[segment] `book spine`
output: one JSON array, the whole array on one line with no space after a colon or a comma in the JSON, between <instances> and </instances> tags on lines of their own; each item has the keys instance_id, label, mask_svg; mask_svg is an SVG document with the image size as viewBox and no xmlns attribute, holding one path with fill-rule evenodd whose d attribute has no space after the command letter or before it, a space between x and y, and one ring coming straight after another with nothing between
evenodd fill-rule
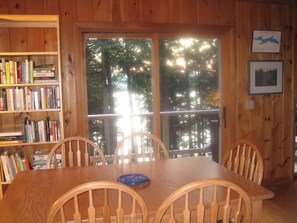
<instances>
[{"instance_id":1,"label":"book spine","mask_svg":"<svg viewBox=\"0 0 297 223\"><path fill-rule=\"evenodd\" d=\"M2 101L2 111L7 111L8 110L7 103L7 90L5 89L1 89L3 103Z\"/></svg>"},{"instance_id":2,"label":"book spine","mask_svg":"<svg viewBox=\"0 0 297 223\"><path fill-rule=\"evenodd\" d=\"M29 62L26 58L25 63L25 71L26 69L25 76L25 83L30 83L30 67Z\"/></svg>"},{"instance_id":3,"label":"book spine","mask_svg":"<svg viewBox=\"0 0 297 223\"><path fill-rule=\"evenodd\" d=\"M3 93L1 92L3 92L1 88L0 93L0 111L3 111L3 104L4 100L3 97Z\"/></svg>"},{"instance_id":4,"label":"book spine","mask_svg":"<svg viewBox=\"0 0 297 223\"><path fill-rule=\"evenodd\" d=\"M13 154L11 155L10 156L10 160L12 161L13 169L14 167L15 176L18 172L18 169L17 164L15 160L15 156Z\"/></svg>"},{"instance_id":5,"label":"book spine","mask_svg":"<svg viewBox=\"0 0 297 223\"><path fill-rule=\"evenodd\" d=\"M25 99L24 88L20 88L19 91L19 95L20 105L20 109L23 110L25 109Z\"/></svg>"},{"instance_id":6,"label":"book spine","mask_svg":"<svg viewBox=\"0 0 297 223\"><path fill-rule=\"evenodd\" d=\"M53 108L52 103L52 88L48 88L47 86L46 91L46 97L47 103L46 108L49 108L47 109L52 108Z\"/></svg>"},{"instance_id":7,"label":"book spine","mask_svg":"<svg viewBox=\"0 0 297 223\"><path fill-rule=\"evenodd\" d=\"M17 87L13 89L13 96L14 110L20 110L20 101L19 96L20 98L19 93L19 88Z\"/></svg>"},{"instance_id":8,"label":"book spine","mask_svg":"<svg viewBox=\"0 0 297 223\"><path fill-rule=\"evenodd\" d=\"M14 65L13 72L13 76L15 85L16 84L18 83L18 79L17 68L17 62L15 61L13 61L13 67Z\"/></svg>"},{"instance_id":9,"label":"book spine","mask_svg":"<svg viewBox=\"0 0 297 223\"><path fill-rule=\"evenodd\" d=\"M56 104L57 108L61 108L60 92L60 88L61 87L57 86L55 91L56 99Z\"/></svg>"},{"instance_id":10,"label":"book spine","mask_svg":"<svg viewBox=\"0 0 297 223\"><path fill-rule=\"evenodd\" d=\"M34 83L33 78L33 62L31 59L29 62L29 83Z\"/></svg>"},{"instance_id":11,"label":"book spine","mask_svg":"<svg viewBox=\"0 0 297 223\"><path fill-rule=\"evenodd\" d=\"M24 137L20 136L0 136L0 141L12 141L17 140L22 141L22 138Z\"/></svg>"},{"instance_id":12,"label":"book spine","mask_svg":"<svg viewBox=\"0 0 297 223\"><path fill-rule=\"evenodd\" d=\"M8 170L10 178L10 180L11 182L14 178L13 172L11 171L13 171L12 168L8 155L6 153L5 157L6 163Z\"/></svg>"},{"instance_id":13,"label":"book spine","mask_svg":"<svg viewBox=\"0 0 297 223\"><path fill-rule=\"evenodd\" d=\"M17 154L18 153L15 153L11 156L13 156L14 162L16 166L17 172L21 171L21 169Z\"/></svg>"},{"instance_id":14,"label":"book spine","mask_svg":"<svg viewBox=\"0 0 297 223\"><path fill-rule=\"evenodd\" d=\"M13 160L12 160L10 155L7 155L7 159L9 163L10 169L11 167L11 171L12 181L14 179L16 175L16 171L13 163Z\"/></svg>"},{"instance_id":15,"label":"book spine","mask_svg":"<svg viewBox=\"0 0 297 223\"><path fill-rule=\"evenodd\" d=\"M7 96L7 110L10 111L14 111L14 103L13 90L12 88L8 88L7 90L6 88Z\"/></svg>"},{"instance_id":16,"label":"book spine","mask_svg":"<svg viewBox=\"0 0 297 223\"><path fill-rule=\"evenodd\" d=\"M49 72L47 71L33 71L33 78L42 77L55 77L55 73L50 71Z\"/></svg>"},{"instance_id":17,"label":"book spine","mask_svg":"<svg viewBox=\"0 0 297 223\"><path fill-rule=\"evenodd\" d=\"M58 82L56 78L48 77L40 77L38 78L34 78L34 83L56 83Z\"/></svg>"},{"instance_id":18,"label":"book spine","mask_svg":"<svg viewBox=\"0 0 297 223\"><path fill-rule=\"evenodd\" d=\"M28 131L29 137L28 137L30 142L36 142L35 139L35 135L34 130L35 132L34 127L35 129L34 121L32 120L29 121L29 126Z\"/></svg>"},{"instance_id":19,"label":"book spine","mask_svg":"<svg viewBox=\"0 0 297 223\"><path fill-rule=\"evenodd\" d=\"M16 83L15 80L15 72L14 67L15 69L14 62L15 61L9 61L9 65L10 75L10 84L15 84Z\"/></svg>"},{"instance_id":20,"label":"book spine","mask_svg":"<svg viewBox=\"0 0 297 223\"><path fill-rule=\"evenodd\" d=\"M56 121L52 121L52 127L53 141L57 141L57 134L56 127L57 129L56 125Z\"/></svg>"},{"instance_id":21,"label":"book spine","mask_svg":"<svg viewBox=\"0 0 297 223\"><path fill-rule=\"evenodd\" d=\"M34 121L34 133L35 137L34 135L35 141L35 142L39 142L40 141L38 127L38 122L36 121Z\"/></svg>"},{"instance_id":22,"label":"book spine","mask_svg":"<svg viewBox=\"0 0 297 223\"><path fill-rule=\"evenodd\" d=\"M30 88L26 87L25 88L25 98L26 110L32 110L32 92Z\"/></svg>"},{"instance_id":23,"label":"book spine","mask_svg":"<svg viewBox=\"0 0 297 223\"><path fill-rule=\"evenodd\" d=\"M16 156L19 163L20 169L22 171L26 170L25 169L25 167L22 161L22 159L19 153L15 153L15 157Z\"/></svg>"},{"instance_id":24,"label":"book spine","mask_svg":"<svg viewBox=\"0 0 297 223\"><path fill-rule=\"evenodd\" d=\"M1 155L1 159L4 172L5 177L5 181L8 182L10 182L12 179L11 180L10 175L6 160L5 155Z\"/></svg>"},{"instance_id":25,"label":"book spine","mask_svg":"<svg viewBox=\"0 0 297 223\"><path fill-rule=\"evenodd\" d=\"M21 62L22 66L22 75L21 73L22 77L22 83L26 83L26 65L25 61L23 61Z\"/></svg>"},{"instance_id":26,"label":"book spine","mask_svg":"<svg viewBox=\"0 0 297 223\"><path fill-rule=\"evenodd\" d=\"M57 141L60 141L61 139L61 129L60 122L58 121L56 121L56 124L57 128L56 126L57 137Z\"/></svg>"},{"instance_id":27,"label":"book spine","mask_svg":"<svg viewBox=\"0 0 297 223\"><path fill-rule=\"evenodd\" d=\"M0 156L0 183L3 182L5 182L5 174L3 168L2 160Z\"/></svg>"},{"instance_id":28,"label":"book spine","mask_svg":"<svg viewBox=\"0 0 297 223\"><path fill-rule=\"evenodd\" d=\"M25 117L23 123L24 138L25 143L26 142L29 142L29 122L28 117Z\"/></svg>"},{"instance_id":29,"label":"book spine","mask_svg":"<svg viewBox=\"0 0 297 223\"><path fill-rule=\"evenodd\" d=\"M26 168L26 170L30 170L30 165L27 157L24 157L25 164Z\"/></svg>"},{"instance_id":30,"label":"book spine","mask_svg":"<svg viewBox=\"0 0 297 223\"><path fill-rule=\"evenodd\" d=\"M5 62L6 77L6 84L11 84L10 79L10 68L9 61Z\"/></svg>"},{"instance_id":31,"label":"book spine","mask_svg":"<svg viewBox=\"0 0 297 223\"><path fill-rule=\"evenodd\" d=\"M22 63L23 62L19 61L17 63L17 75L18 83L20 84L24 83L22 81Z\"/></svg>"},{"instance_id":32,"label":"book spine","mask_svg":"<svg viewBox=\"0 0 297 223\"><path fill-rule=\"evenodd\" d=\"M1 61L1 84L7 84L6 81L6 62L5 58L2 58Z\"/></svg>"},{"instance_id":33,"label":"book spine","mask_svg":"<svg viewBox=\"0 0 297 223\"><path fill-rule=\"evenodd\" d=\"M41 87L40 90L40 95L41 103L41 107L42 109L46 109L47 107L46 103L47 104L46 89L44 87Z\"/></svg>"},{"instance_id":34,"label":"book spine","mask_svg":"<svg viewBox=\"0 0 297 223\"><path fill-rule=\"evenodd\" d=\"M33 96L34 110L39 110L40 109L39 102L40 104L40 99L39 92L37 90L33 90L35 91L32 91Z\"/></svg>"},{"instance_id":35,"label":"book spine","mask_svg":"<svg viewBox=\"0 0 297 223\"><path fill-rule=\"evenodd\" d=\"M50 138L51 133L50 128L50 122L51 122L49 118L50 117L47 117L45 122L46 126L45 130L46 128L46 141L51 141L51 136Z\"/></svg>"}]
</instances>

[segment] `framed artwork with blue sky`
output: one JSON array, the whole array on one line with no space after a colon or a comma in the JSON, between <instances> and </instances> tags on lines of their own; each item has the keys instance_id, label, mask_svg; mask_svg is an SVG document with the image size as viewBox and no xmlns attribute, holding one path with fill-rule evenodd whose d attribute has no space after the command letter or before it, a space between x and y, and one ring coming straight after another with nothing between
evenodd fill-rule
<instances>
[{"instance_id":1,"label":"framed artwork with blue sky","mask_svg":"<svg viewBox=\"0 0 297 223\"><path fill-rule=\"evenodd\" d=\"M281 31L272 31L258 30L254 30L253 33L252 48L252 52L255 53L278 53L280 52L281 36Z\"/></svg>"}]
</instances>

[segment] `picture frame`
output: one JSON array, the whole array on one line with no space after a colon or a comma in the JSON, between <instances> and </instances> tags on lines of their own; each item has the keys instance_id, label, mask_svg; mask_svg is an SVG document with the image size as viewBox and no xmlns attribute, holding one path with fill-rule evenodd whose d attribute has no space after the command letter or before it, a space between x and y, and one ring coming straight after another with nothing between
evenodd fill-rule
<instances>
[{"instance_id":1,"label":"picture frame","mask_svg":"<svg viewBox=\"0 0 297 223\"><path fill-rule=\"evenodd\" d=\"M252 52L257 53L278 53L280 52L281 38L281 31L271 31L259 30L255 30L253 31L252 48Z\"/></svg>"},{"instance_id":2,"label":"picture frame","mask_svg":"<svg viewBox=\"0 0 297 223\"><path fill-rule=\"evenodd\" d=\"M250 95L257 94L278 94L283 92L283 61L279 60L264 60L262 61L249 61L249 93Z\"/></svg>"}]
</instances>

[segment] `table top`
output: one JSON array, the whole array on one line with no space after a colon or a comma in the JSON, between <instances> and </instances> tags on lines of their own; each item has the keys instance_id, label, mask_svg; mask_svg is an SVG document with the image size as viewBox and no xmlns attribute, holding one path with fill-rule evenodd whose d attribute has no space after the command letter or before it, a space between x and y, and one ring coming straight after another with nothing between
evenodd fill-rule
<instances>
[{"instance_id":1,"label":"table top","mask_svg":"<svg viewBox=\"0 0 297 223\"><path fill-rule=\"evenodd\" d=\"M274 196L273 192L246 179L230 171L226 168L204 157L188 157L186 158L179 158L150 162L122 164L114 164L102 166L80 167L75 167L59 169L41 170L28 171L18 173L16 177L5 193L0 205L0 222L45 222L48 210L57 198L70 189L80 184L95 181L104 180L117 181L118 177L124 174L139 173L146 175L151 179L151 182L143 187L132 187L145 199L150 214L153 215L163 200L170 194L180 187L191 182L207 178L223 178L231 181L242 187L247 193L252 201L255 201L272 198Z\"/></svg>"}]
</instances>

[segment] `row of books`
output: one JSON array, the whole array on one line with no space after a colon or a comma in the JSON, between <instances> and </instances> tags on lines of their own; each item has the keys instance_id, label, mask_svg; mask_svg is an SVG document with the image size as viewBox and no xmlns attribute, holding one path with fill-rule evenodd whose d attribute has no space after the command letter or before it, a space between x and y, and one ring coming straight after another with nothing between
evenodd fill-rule
<instances>
[{"instance_id":1,"label":"row of books","mask_svg":"<svg viewBox=\"0 0 297 223\"><path fill-rule=\"evenodd\" d=\"M8 61L4 58L2 58L0 65L1 84L8 84L33 83L33 61L27 59L23 61Z\"/></svg>"},{"instance_id":2,"label":"row of books","mask_svg":"<svg viewBox=\"0 0 297 223\"><path fill-rule=\"evenodd\" d=\"M2 58L0 62L0 72L1 84L20 84L37 83L41 81L42 82L51 82L56 81L55 74L55 68L53 64L47 64L35 66L33 61L27 59L23 61L13 61L9 60L8 62L5 58ZM43 81L46 80L48 81Z\"/></svg>"},{"instance_id":3,"label":"row of books","mask_svg":"<svg viewBox=\"0 0 297 223\"><path fill-rule=\"evenodd\" d=\"M11 111L26 110L30 110L51 109L60 108L60 91L59 86L53 86L51 87L30 88L28 87L17 87L13 88L1 89L0 94L0 111Z\"/></svg>"},{"instance_id":4,"label":"row of books","mask_svg":"<svg viewBox=\"0 0 297 223\"><path fill-rule=\"evenodd\" d=\"M55 68L53 64L42 64L44 65L35 66L33 70L33 82L36 83L50 83L57 82L57 80L55 74Z\"/></svg>"},{"instance_id":5,"label":"row of books","mask_svg":"<svg viewBox=\"0 0 297 223\"><path fill-rule=\"evenodd\" d=\"M1 132L0 135L0 145L7 144L15 143L19 143L23 142L23 135L22 131L18 131L14 132Z\"/></svg>"},{"instance_id":6,"label":"row of books","mask_svg":"<svg viewBox=\"0 0 297 223\"><path fill-rule=\"evenodd\" d=\"M61 140L61 131L60 122L56 120L50 120L48 116L45 120L31 120L27 117L25 117L23 122L23 131L9 132L1 132L0 135L0 145L6 145L16 143L23 143L46 142L53 142Z\"/></svg>"},{"instance_id":7,"label":"row of books","mask_svg":"<svg viewBox=\"0 0 297 223\"><path fill-rule=\"evenodd\" d=\"M28 158L21 153L14 153L10 154L6 151L4 151L1 155L0 164L0 168L1 182L10 182L15 178L16 174L20 171L26 171L31 169L30 166L28 159Z\"/></svg>"},{"instance_id":8,"label":"row of books","mask_svg":"<svg viewBox=\"0 0 297 223\"><path fill-rule=\"evenodd\" d=\"M45 153L41 151L36 151L35 154L32 155L32 169L36 170L39 169L46 169L46 165L48 158L48 153ZM55 155L57 163L58 163L58 167L61 167L62 165L62 155L58 153L55 154Z\"/></svg>"},{"instance_id":9,"label":"row of books","mask_svg":"<svg viewBox=\"0 0 297 223\"><path fill-rule=\"evenodd\" d=\"M48 118L45 120L30 120L27 116L24 120L24 124L23 128L24 132L24 142L30 143L37 142L52 142L61 140L61 131L60 122L57 120L51 120Z\"/></svg>"}]
</instances>

